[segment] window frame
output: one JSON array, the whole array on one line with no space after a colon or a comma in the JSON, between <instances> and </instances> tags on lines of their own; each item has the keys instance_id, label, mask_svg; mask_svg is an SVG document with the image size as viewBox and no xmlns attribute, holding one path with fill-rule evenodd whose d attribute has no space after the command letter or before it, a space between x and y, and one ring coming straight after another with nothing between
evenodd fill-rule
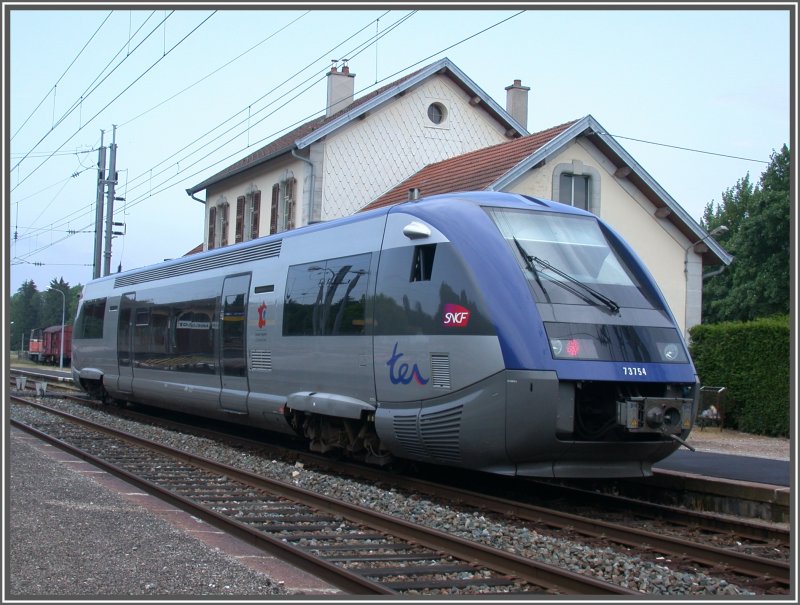
<instances>
[{"instance_id":1,"label":"window frame","mask_svg":"<svg viewBox=\"0 0 800 605\"><path fill-rule=\"evenodd\" d=\"M587 187L587 206L586 210L598 216L601 214L601 174L596 168L579 160L575 159L570 162L560 163L554 167L552 175L552 199L558 201L561 199L561 178L564 173L576 176L583 176L588 178Z\"/></svg>"}]
</instances>

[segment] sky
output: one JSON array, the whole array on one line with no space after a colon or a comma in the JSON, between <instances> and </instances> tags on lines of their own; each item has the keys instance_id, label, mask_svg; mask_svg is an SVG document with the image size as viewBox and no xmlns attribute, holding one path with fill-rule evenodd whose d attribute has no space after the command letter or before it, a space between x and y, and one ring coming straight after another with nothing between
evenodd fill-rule
<instances>
[{"instance_id":1,"label":"sky","mask_svg":"<svg viewBox=\"0 0 800 605\"><path fill-rule=\"evenodd\" d=\"M400 9L378 3L363 8L280 10L265 4L250 10L232 10L223 5L203 5L199 11L155 3L134 11L122 4L61 5L63 9L5 2L3 64L4 142L4 271L9 296L29 279L43 292L54 278L81 285L92 279L98 148L115 140L118 179L114 215L111 272L131 269L182 256L203 241L203 205L187 196L186 190L325 110L325 75L334 60L348 59L358 97L446 56L501 106L505 106L505 88L518 79L530 89L528 131L534 132L591 114L693 218L699 222L705 207L747 175L757 183L773 152L790 143L796 115L790 66L792 52L790 3L778 11L734 5L704 11L666 3L659 8L612 5L593 10L565 3L556 9L515 3L513 10L464 9L432 10L421 4Z\"/></svg>"}]
</instances>

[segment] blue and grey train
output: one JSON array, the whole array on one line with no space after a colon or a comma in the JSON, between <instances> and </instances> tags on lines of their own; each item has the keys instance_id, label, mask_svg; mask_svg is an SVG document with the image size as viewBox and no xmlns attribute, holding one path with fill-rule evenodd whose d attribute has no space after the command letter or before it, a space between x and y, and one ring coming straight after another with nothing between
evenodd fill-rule
<instances>
[{"instance_id":1,"label":"blue and grey train","mask_svg":"<svg viewBox=\"0 0 800 605\"><path fill-rule=\"evenodd\" d=\"M84 287L73 334L73 377L90 395L146 404L300 436L317 452L337 451L378 465L404 458L507 475L562 478L649 476L653 464L681 447L693 424L699 393L697 377L684 340L666 302L645 266L619 235L595 215L559 203L510 193L468 192L429 197L97 279Z\"/></svg>"}]
</instances>

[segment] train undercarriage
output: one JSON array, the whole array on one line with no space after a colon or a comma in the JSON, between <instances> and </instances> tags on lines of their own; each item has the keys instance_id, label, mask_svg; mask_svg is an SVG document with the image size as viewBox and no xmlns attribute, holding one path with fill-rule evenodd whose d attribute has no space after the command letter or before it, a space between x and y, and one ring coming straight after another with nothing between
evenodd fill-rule
<instances>
[{"instance_id":1,"label":"train undercarriage","mask_svg":"<svg viewBox=\"0 0 800 605\"><path fill-rule=\"evenodd\" d=\"M350 458L371 464L386 465L395 460L392 454L382 448L380 440L375 430L374 419L369 417L354 419L341 418L292 410L289 413L288 422L298 434L308 440L310 451L324 454L335 450Z\"/></svg>"}]
</instances>

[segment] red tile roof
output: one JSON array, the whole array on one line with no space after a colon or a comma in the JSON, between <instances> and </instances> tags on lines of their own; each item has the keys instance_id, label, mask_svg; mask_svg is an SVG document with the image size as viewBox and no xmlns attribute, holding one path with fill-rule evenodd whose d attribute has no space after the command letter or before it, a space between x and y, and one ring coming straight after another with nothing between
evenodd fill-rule
<instances>
[{"instance_id":1,"label":"red tile roof","mask_svg":"<svg viewBox=\"0 0 800 605\"><path fill-rule=\"evenodd\" d=\"M182 256L188 256L199 253L204 251L203 250L204 245L205 244L201 243L191 250Z\"/></svg>"},{"instance_id":2,"label":"red tile roof","mask_svg":"<svg viewBox=\"0 0 800 605\"><path fill-rule=\"evenodd\" d=\"M423 196L460 191L484 190L519 163L574 124L578 120L574 120L537 133L461 155L429 165L410 177L363 208L362 211L374 209L407 201L409 188L418 188Z\"/></svg>"}]
</instances>

